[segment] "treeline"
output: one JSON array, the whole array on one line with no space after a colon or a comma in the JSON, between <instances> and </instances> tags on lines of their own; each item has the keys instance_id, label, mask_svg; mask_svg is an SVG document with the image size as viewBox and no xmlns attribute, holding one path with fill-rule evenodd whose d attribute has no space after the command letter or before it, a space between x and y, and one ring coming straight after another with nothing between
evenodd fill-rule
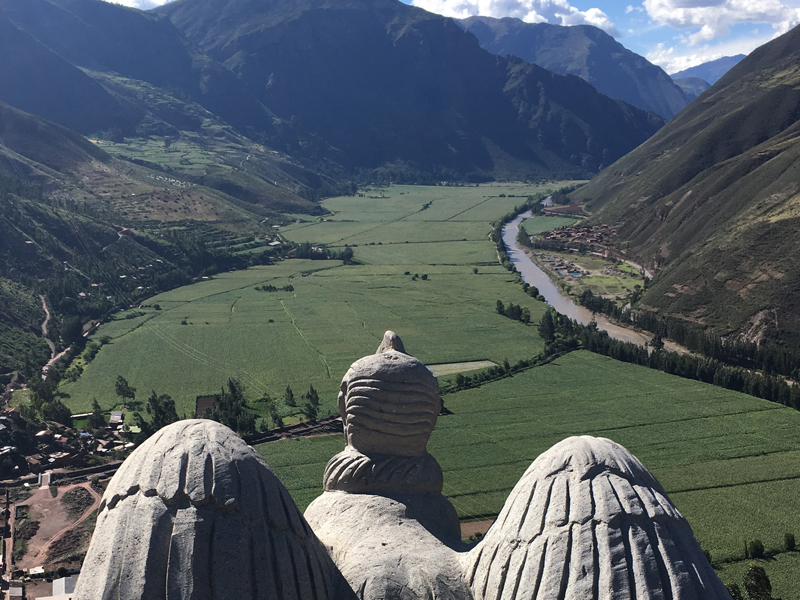
<instances>
[{"instance_id":1,"label":"treeline","mask_svg":"<svg viewBox=\"0 0 800 600\"><path fill-rule=\"evenodd\" d=\"M349 245L345 245L344 249L338 252L334 250L330 250L324 247L318 246L313 246L308 241L295 246L290 252L291 256L295 258L315 260L341 260L346 264L351 264L353 259L354 251Z\"/></svg>"},{"instance_id":2,"label":"treeline","mask_svg":"<svg viewBox=\"0 0 800 600\"><path fill-rule=\"evenodd\" d=\"M619 321L652 333L656 345L660 345L663 339L671 340L693 352L731 366L762 371L768 375L777 374L796 380L800 377L800 354L795 350L769 344L759 345L755 343L737 340L728 340L684 320L670 316L658 315L650 311L619 307L615 302L592 294L591 290L586 290L577 298L578 302L593 312L606 314ZM639 298L633 297L632 304Z\"/></svg>"},{"instance_id":3,"label":"treeline","mask_svg":"<svg viewBox=\"0 0 800 600\"><path fill-rule=\"evenodd\" d=\"M288 284L279 288L275 286L267 284L269 285L257 286L254 289L258 291L269 292L285 291L289 292L293 292L295 290L291 284Z\"/></svg>"},{"instance_id":4,"label":"treeline","mask_svg":"<svg viewBox=\"0 0 800 600\"><path fill-rule=\"evenodd\" d=\"M583 184L576 184L578 185L566 186L560 188L554 192L550 196L553 203L559 205L568 205L572 203L572 202L568 195L572 192L579 188Z\"/></svg>"},{"instance_id":5,"label":"treeline","mask_svg":"<svg viewBox=\"0 0 800 600\"><path fill-rule=\"evenodd\" d=\"M622 361L660 370L666 373L715 385L761 398L800 410L800 387L788 384L783 377L762 373L741 367L728 365L716 359L703 356L682 354L659 348L650 349L631 343L613 339L605 332L598 329L595 323L584 326L550 309L544 314L539 325L539 332L545 343L544 356L577 349L584 349Z\"/></svg>"},{"instance_id":6,"label":"treeline","mask_svg":"<svg viewBox=\"0 0 800 600\"><path fill-rule=\"evenodd\" d=\"M527 325L531 319L530 311L527 307L523 307L510 303L506 305L500 300L498 298L496 305L496 312L499 314L511 319L519 321Z\"/></svg>"}]
</instances>

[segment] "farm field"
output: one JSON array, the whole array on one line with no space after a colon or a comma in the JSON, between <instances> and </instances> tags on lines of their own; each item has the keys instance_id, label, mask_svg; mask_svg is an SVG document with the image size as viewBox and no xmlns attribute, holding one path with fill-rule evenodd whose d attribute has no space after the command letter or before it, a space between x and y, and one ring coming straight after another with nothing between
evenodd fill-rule
<instances>
[{"instance_id":1,"label":"farm field","mask_svg":"<svg viewBox=\"0 0 800 600\"><path fill-rule=\"evenodd\" d=\"M534 235L562 227L568 227L573 225L577 222L575 218L536 215L525 220L521 223L521 227L530 235Z\"/></svg>"},{"instance_id":2,"label":"farm field","mask_svg":"<svg viewBox=\"0 0 800 600\"><path fill-rule=\"evenodd\" d=\"M375 351L386 328L399 332L408 350L428 365L488 360L498 364L536 355L543 348L535 326L546 307L523 293L515 277L498 265L494 245L486 238L491 221L543 188L518 186L463 188L391 186L381 198L357 197L335 198L323 202L333 215L280 228L286 239L353 247L357 264L293 259L219 276L148 299L136 317L103 324L94 335L112 337L77 381L61 387L73 412L87 412L94 397L107 410L119 404L113 388L117 375L126 376L143 401L152 390L174 396L179 414L193 415L195 396L216 392L229 377L239 377L251 402L266 394L279 399L288 383L298 398L313 384L322 399L321 417L334 413L340 379L353 361ZM721 573L741 582L743 541L761 538L768 550L779 548L787 530L800 536L800 414L776 404L584 352L575 352L549 364L478 388L444 396L450 414L441 417L428 447L445 470L445 491L464 520L496 515L518 478L537 455L568 435L589 434L609 437L629 448L653 471L690 522L703 546L722 567ZM344 446L340 435L277 442L257 447L303 508L321 492L322 472L327 461ZM782 554L765 563L777 596L800 599L800 585L788 571L796 562L793 555ZM533 324L527 326L495 313L497 299L529 308ZM293 291L262 292L254 288L267 284L279 287L291 284ZM265 405L252 402L258 412Z\"/></svg>"},{"instance_id":3,"label":"farm field","mask_svg":"<svg viewBox=\"0 0 800 600\"><path fill-rule=\"evenodd\" d=\"M487 221L447 220L497 200L496 218L543 187L512 185L504 187L438 188L390 187L383 198L334 198L323 203L335 216L311 224L297 223L280 231L288 239L344 246L344 233L354 246L356 260L364 264L344 265L339 261L288 260L216 277L153 297L130 319L123 314L100 327L94 336L112 338L76 382L62 385L72 412L87 412L94 397L106 411L118 405L120 399L114 395L114 381L121 374L138 390L141 401L153 390L173 396L179 415L193 416L196 396L214 393L232 376L244 382L247 396L254 401L265 394L281 399L288 384L297 396L313 385L322 398L322 417L335 411L339 381L353 358L375 351L386 329L394 329L420 350L419 359L432 364L487 360L497 363L536 355L543 346L534 329L495 314L497 299L529 307L533 319L538 321L545 307L522 292L514 277L498 264ZM360 215L375 219L383 213L388 221L344 222L335 219ZM262 292L254 288L267 284L280 288L291 283L294 291ZM406 217L422 215L431 220L397 220L398 207ZM354 232L365 228L363 242Z\"/></svg>"},{"instance_id":4,"label":"farm field","mask_svg":"<svg viewBox=\"0 0 800 600\"><path fill-rule=\"evenodd\" d=\"M478 388L444 396L450 414L440 417L428 447L444 470L444 492L464 519L497 515L510 490L537 455L567 436L585 434L608 437L630 449L659 479L674 502L690 522L700 543L723 568L719 572L724 581L740 583L748 562L743 562L743 540L761 539L768 550L781 548L785 531L800 533L800 445L796 437L800 414L777 404L581 351L567 355L551 364ZM321 492L321 478L327 460L344 447L340 436L266 443L257 447L303 508ZM775 559L761 561L773 581L774 597L798 598L799 587L796 554L779 554ZM412 354L419 349L407 343Z\"/></svg>"}]
</instances>

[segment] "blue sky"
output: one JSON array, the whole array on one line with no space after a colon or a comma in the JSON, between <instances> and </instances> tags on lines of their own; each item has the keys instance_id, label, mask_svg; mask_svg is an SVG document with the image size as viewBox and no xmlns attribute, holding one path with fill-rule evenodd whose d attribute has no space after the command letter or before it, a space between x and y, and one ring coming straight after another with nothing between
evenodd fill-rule
<instances>
[{"instance_id":1,"label":"blue sky","mask_svg":"<svg viewBox=\"0 0 800 600\"><path fill-rule=\"evenodd\" d=\"M800 22L800 0L645 0L638 2L619 0L403 0L414 5L436 13L459 18L475 15L498 17L515 17L527 22L545 22L562 25L591 24L604 29L626 47L662 67L670 73L725 56L748 53L757 47L792 28ZM169 0L115 0L118 3L147 9L163 4Z\"/></svg>"}]
</instances>

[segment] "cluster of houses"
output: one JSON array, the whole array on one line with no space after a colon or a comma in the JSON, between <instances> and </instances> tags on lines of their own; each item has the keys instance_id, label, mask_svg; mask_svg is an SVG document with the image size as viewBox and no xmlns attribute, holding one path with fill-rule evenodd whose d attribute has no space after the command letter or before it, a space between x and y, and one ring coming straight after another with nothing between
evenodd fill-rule
<instances>
[{"instance_id":1,"label":"cluster of houses","mask_svg":"<svg viewBox=\"0 0 800 600\"><path fill-rule=\"evenodd\" d=\"M583 244L586 246L592 245L605 249L612 244L617 232L617 227L611 227L604 224L597 226L573 226L554 230L543 233L540 237L549 241L559 242L565 244L578 245Z\"/></svg>"},{"instance_id":2,"label":"cluster of houses","mask_svg":"<svg viewBox=\"0 0 800 600\"><path fill-rule=\"evenodd\" d=\"M10 444L0 447L0 462L8 462L3 465L2 479L14 479L24 475L28 472L36 474L49 470L70 466L84 466L92 455L112 455L118 451L130 448L134 445L126 439L127 431L124 431L124 417L122 411L113 411L110 421L106 427L91 432L79 431L71 427L52 422L47 427L37 431L28 445L28 451ZM12 432L16 430L30 436L30 428L21 415L18 407L6 407L0 414L0 434L4 431ZM74 418L88 417L88 415L74 415ZM10 461L2 461L3 457L7 457ZM36 452L30 452L35 446Z\"/></svg>"},{"instance_id":3,"label":"cluster of houses","mask_svg":"<svg viewBox=\"0 0 800 600\"><path fill-rule=\"evenodd\" d=\"M580 266L557 255L552 255L544 253L537 253L536 256L547 269L555 272L561 277L567 280L589 276L590 272L581 268Z\"/></svg>"}]
</instances>

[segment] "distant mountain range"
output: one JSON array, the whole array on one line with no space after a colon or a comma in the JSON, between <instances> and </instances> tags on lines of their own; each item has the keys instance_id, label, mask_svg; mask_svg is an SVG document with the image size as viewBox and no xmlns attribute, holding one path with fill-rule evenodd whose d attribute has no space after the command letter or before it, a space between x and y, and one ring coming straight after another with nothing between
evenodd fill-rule
<instances>
[{"instance_id":1,"label":"distant mountain range","mask_svg":"<svg viewBox=\"0 0 800 600\"><path fill-rule=\"evenodd\" d=\"M364 169L388 168L392 179L492 178L587 177L645 140L663 124L659 119L624 103L607 99L579 80L562 77L516 59L491 56L452 21L393 0L272 0L181 0L147 13L96 0L0 0L0 55L15 59L0 60L0 100L88 135L119 137L177 136L182 131L197 132L212 118L316 171L335 176ZM313 185L311 177L301 177L297 191ZM285 172L286 160L273 167Z\"/></svg>"},{"instance_id":2,"label":"distant mountain range","mask_svg":"<svg viewBox=\"0 0 800 600\"><path fill-rule=\"evenodd\" d=\"M704 80L710 85L714 84L732 68L745 58L744 53L729 57L724 57L711 61L671 74L673 80L688 78L699 78Z\"/></svg>"},{"instance_id":3,"label":"distant mountain range","mask_svg":"<svg viewBox=\"0 0 800 600\"><path fill-rule=\"evenodd\" d=\"M600 29L589 25L563 26L540 23L527 23L515 18L495 18L476 16L460 21L461 25L476 36L484 49L501 56L514 55L556 73L581 77L603 94L656 113L669 120L687 105L688 101L683 92L662 69L624 47L612 37Z\"/></svg>"},{"instance_id":4,"label":"distant mountain range","mask_svg":"<svg viewBox=\"0 0 800 600\"><path fill-rule=\"evenodd\" d=\"M639 304L665 314L671 314L752 340L768 339L800 344L800 267L796 239L800 226L800 187L797 176L800 157L800 29L795 29L752 52L648 141L604 171L573 195L587 201L594 222L619 224L619 246L658 273Z\"/></svg>"}]
</instances>

